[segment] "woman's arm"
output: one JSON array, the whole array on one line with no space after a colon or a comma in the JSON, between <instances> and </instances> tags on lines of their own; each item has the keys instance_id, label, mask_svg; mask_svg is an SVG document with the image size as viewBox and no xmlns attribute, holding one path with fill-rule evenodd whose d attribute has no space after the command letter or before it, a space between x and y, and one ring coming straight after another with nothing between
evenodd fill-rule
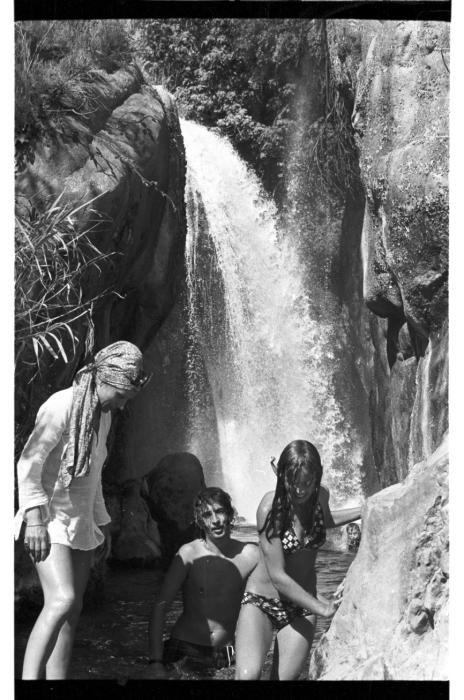
<instances>
[{"instance_id":1,"label":"woman's arm","mask_svg":"<svg viewBox=\"0 0 464 700\"><path fill-rule=\"evenodd\" d=\"M344 525L361 518L361 505L356 507L348 508L332 511L331 512L331 517L333 524L327 524L327 527L338 527Z\"/></svg>"},{"instance_id":2,"label":"woman's arm","mask_svg":"<svg viewBox=\"0 0 464 700\"><path fill-rule=\"evenodd\" d=\"M189 545L185 545L178 550L165 576L158 596L153 606L149 622L149 656L150 660L155 660L152 666L158 666L162 665L163 653L163 634L165 618L166 614L176 595L183 585L188 573L189 565L189 559L188 555L189 549Z\"/></svg>"},{"instance_id":3,"label":"woman's arm","mask_svg":"<svg viewBox=\"0 0 464 700\"><path fill-rule=\"evenodd\" d=\"M362 505L354 507L334 510L330 510L329 501L330 494L328 490L322 486L319 494L319 498L324 514L325 524L327 528L332 528L341 526L361 518Z\"/></svg>"},{"instance_id":4,"label":"woman's arm","mask_svg":"<svg viewBox=\"0 0 464 700\"><path fill-rule=\"evenodd\" d=\"M17 465L19 504L20 508L17 515L17 528L16 537L20 536L19 531L23 518L26 523L24 542L35 563L45 560L48 555L50 548L48 533L44 523L44 516L42 510L48 510L48 497L42 486L42 473L45 462L49 455L59 442L66 426L66 419L67 413L63 404L62 398L54 394L39 409L34 428L24 448Z\"/></svg>"},{"instance_id":5,"label":"woman's arm","mask_svg":"<svg viewBox=\"0 0 464 700\"><path fill-rule=\"evenodd\" d=\"M297 605L323 617L331 617L336 610L332 602L319 600L307 591L288 575L285 569L285 560L281 542L278 537L273 537L269 541L263 531L259 537L264 560L272 583L280 594ZM257 514L258 531L262 528L272 503L267 494L260 505Z\"/></svg>"},{"instance_id":6,"label":"woman's arm","mask_svg":"<svg viewBox=\"0 0 464 700\"><path fill-rule=\"evenodd\" d=\"M106 507L104 499L103 494L101 479L100 478L97 486L94 505L94 516L96 525L100 527L100 529L111 522L111 518L108 513Z\"/></svg>"}]
</instances>

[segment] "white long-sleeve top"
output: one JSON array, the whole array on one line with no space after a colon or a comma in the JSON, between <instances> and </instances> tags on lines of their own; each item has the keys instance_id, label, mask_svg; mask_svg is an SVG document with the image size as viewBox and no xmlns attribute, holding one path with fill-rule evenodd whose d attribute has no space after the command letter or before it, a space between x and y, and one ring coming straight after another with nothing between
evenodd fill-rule
<instances>
[{"instance_id":1,"label":"white long-sleeve top","mask_svg":"<svg viewBox=\"0 0 464 700\"><path fill-rule=\"evenodd\" d=\"M89 475L72 479L69 488L64 488L59 477L60 462L66 450L69 437L69 428L73 391L71 387L53 394L39 409L34 428L23 450L17 466L19 501L19 509L15 518L15 537L18 538L25 511L35 506L40 506L44 523L48 529L51 543L61 543L76 549L89 550L95 548L105 540L98 526L108 524L111 520L104 503L101 481L101 471L107 455L106 443L111 423L111 412L101 413L98 436L94 434L91 451Z\"/></svg>"}]
</instances>

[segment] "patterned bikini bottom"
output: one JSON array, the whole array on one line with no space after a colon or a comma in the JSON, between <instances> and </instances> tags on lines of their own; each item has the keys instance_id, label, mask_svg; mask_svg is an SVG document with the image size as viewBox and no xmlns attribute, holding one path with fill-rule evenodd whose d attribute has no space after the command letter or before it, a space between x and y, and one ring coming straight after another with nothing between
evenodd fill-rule
<instances>
[{"instance_id":1,"label":"patterned bikini bottom","mask_svg":"<svg viewBox=\"0 0 464 700\"><path fill-rule=\"evenodd\" d=\"M276 630L280 630L292 622L292 620L298 617L304 617L315 614L310 611L299 606L289 601L283 601L278 598L270 598L251 592L245 592L240 605L250 604L257 607L269 617L273 626Z\"/></svg>"}]
</instances>

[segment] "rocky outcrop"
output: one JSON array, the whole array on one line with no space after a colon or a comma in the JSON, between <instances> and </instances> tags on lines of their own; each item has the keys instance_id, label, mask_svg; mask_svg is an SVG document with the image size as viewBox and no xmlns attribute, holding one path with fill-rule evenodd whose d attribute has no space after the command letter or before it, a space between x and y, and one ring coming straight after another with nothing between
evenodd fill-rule
<instances>
[{"instance_id":1,"label":"rocky outcrop","mask_svg":"<svg viewBox=\"0 0 464 700\"><path fill-rule=\"evenodd\" d=\"M335 55L341 86L345 80L355 92L353 123L357 133L361 175L366 196L362 235L363 299L374 314L369 323L372 350L366 374L371 377L369 396L374 463L381 486L390 486L366 501L360 550L346 580L343 603L312 659L310 677L320 679L447 679L448 569L447 471L448 375L447 266L448 242L448 72L449 26L441 23L404 22L358 23L343 25L353 33L331 47L349 46L343 62ZM333 37L339 31L333 23Z\"/></svg>"},{"instance_id":2,"label":"rocky outcrop","mask_svg":"<svg viewBox=\"0 0 464 700\"><path fill-rule=\"evenodd\" d=\"M88 347L98 349L117 339L128 339L144 348L154 336L174 304L183 275L183 255L186 231L184 204L185 159L176 108L171 97L166 91L142 84L140 75L125 71L104 81L100 74L95 78L97 86L104 85L101 110L93 119L98 131L89 133L76 144L65 142L58 137L52 147L42 147L33 164L17 180L18 205L26 209L44 205L49 198L61 195L60 203L83 204L78 214L80 231L88 231L92 242L105 257L97 268L90 269L85 284L86 299L100 298L95 305L91 325L82 324L76 331L79 342L74 362L67 365L50 357L50 368L42 367L45 381L33 386L26 405L18 407L18 421L24 424L46 395L68 383Z\"/></svg>"},{"instance_id":3,"label":"rocky outcrop","mask_svg":"<svg viewBox=\"0 0 464 700\"><path fill-rule=\"evenodd\" d=\"M346 577L343 601L328 631L321 640L311 660L310 678L324 680L434 680L447 679L448 595L448 446L446 438L431 458L415 466L403 482L383 490L368 500L363 515L363 529L360 549Z\"/></svg>"},{"instance_id":4,"label":"rocky outcrop","mask_svg":"<svg viewBox=\"0 0 464 700\"><path fill-rule=\"evenodd\" d=\"M196 531L193 521L193 504L195 497L201 488L205 487L203 470L199 461L194 455L187 452L165 455L147 476L148 497L152 514L159 522L161 537L163 545L163 551L168 561L180 546L194 537Z\"/></svg>"},{"instance_id":5,"label":"rocky outcrop","mask_svg":"<svg viewBox=\"0 0 464 700\"><path fill-rule=\"evenodd\" d=\"M374 463L381 486L387 486L404 477L415 463L430 455L439 444L447 427L447 308L448 200L447 181L448 157L449 26L445 23L399 21L328 22L328 41L332 79L339 92L353 102L352 124L355 130L362 184L366 196L361 240L363 291L364 302L376 315L369 318L367 332L372 339L370 350L363 355L367 362L365 377L369 406ZM424 380L430 397L426 411L422 401Z\"/></svg>"},{"instance_id":6,"label":"rocky outcrop","mask_svg":"<svg viewBox=\"0 0 464 700\"><path fill-rule=\"evenodd\" d=\"M411 441L407 464L395 455L400 476L415 463L427 456L439 445L447 425L446 376L447 337L448 223L448 159L449 27L444 23L390 22L383 24L373 37L367 54L358 74L353 124L358 136L361 173L366 193L366 201L362 240L364 300L367 306L379 316L386 318L386 350L390 373L393 443L406 444L395 439L395 415L411 415L410 431ZM418 376L427 376L429 368L424 367L427 345L432 346L427 357L434 368L434 381L426 378L430 419L424 423L423 411L417 410L418 396L423 387L414 392L415 366L410 357L418 361Z\"/></svg>"},{"instance_id":7,"label":"rocky outcrop","mask_svg":"<svg viewBox=\"0 0 464 700\"><path fill-rule=\"evenodd\" d=\"M88 353L118 339L128 339L145 350L174 305L183 279L183 258L186 230L184 205L185 157L176 106L166 90L146 85L138 69L130 68L111 75L95 70L89 82L96 106L85 123L70 123L66 136L57 133L53 143L41 144L32 163L16 179L18 206L27 211L46 206L59 196L59 206L68 203L83 207L75 214L79 230L87 232L92 242L104 256L98 267L87 274L85 289L86 299L100 298L94 305L91 324L82 323L74 328L78 340L74 360L67 364L50 356L42 365L41 381L29 382L35 365L28 374L27 362L21 362L22 373L16 380L25 388L16 407L16 420L26 436L32 427L38 406L52 392L69 384L76 369L86 358ZM123 484L122 492L107 499L114 516L113 533L113 556L125 561L131 558L146 565L160 559L159 534L137 486ZM24 558L19 557L17 567L18 601L34 590L35 581ZM95 569L91 576L100 581L100 573ZM120 482L128 482L127 474ZM107 471L111 472L111 458Z\"/></svg>"},{"instance_id":8,"label":"rocky outcrop","mask_svg":"<svg viewBox=\"0 0 464 700\"><path fill-rule=\"evenodd\" d=\"M149 566L158 562L161 558L161 540L158 525L152 518L146 500L146 492L144 482L136 480L129 480L119 486L111 488L105 495L107 508L112 520L110 525L111 539L111 559L119 564L125 564L139 566Z\"/></svg>"}]
</instances>

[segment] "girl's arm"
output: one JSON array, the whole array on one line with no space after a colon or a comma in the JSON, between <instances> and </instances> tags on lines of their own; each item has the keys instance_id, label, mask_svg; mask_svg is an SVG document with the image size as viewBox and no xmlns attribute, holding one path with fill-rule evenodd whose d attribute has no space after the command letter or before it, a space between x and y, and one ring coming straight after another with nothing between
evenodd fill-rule
<instances>
[{"instance_id":1,"label":"girl's arm","mask_svg":"<svg viewBox=\"0 0 464 700\"><path fill-rule=\"evenodd\" d=\"M307 591L288 575L285 569L285 560L281 542L278 537L272 537L269 541L263 531L259 537L265 563L272 583L280 594L297 605L324 617L331 617L335 611L335 606L329 601L321 601ZM257 519L258 531L262 528L272 505L272 494L267 494L263 499L257 511Z\"/></svg>"},{"instance_id":2,"label":"girl's arm","mask_svg":"<svg viewBox=\"0 0 464 700\"><path fill-rule=\"evenodd\" d=\"M362 507L361 505L354 507L335 510L331 510L329 504L329 492L326 488L321 487L319 495L319 499L324 513L325 524L327 528L332 528L341 526L361 518Z\"/></svg>"}]
</instances>

